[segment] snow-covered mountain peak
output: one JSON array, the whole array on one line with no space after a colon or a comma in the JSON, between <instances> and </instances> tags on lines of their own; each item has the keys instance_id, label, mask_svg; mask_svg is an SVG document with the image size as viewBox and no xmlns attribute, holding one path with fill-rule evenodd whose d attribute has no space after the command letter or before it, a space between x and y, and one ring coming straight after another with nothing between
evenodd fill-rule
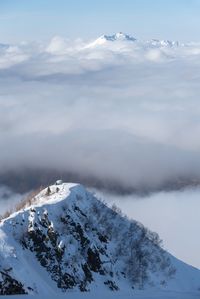
<instances>
[{"instance_id":1,"label":"snow-covered mountain peak","mask_svg":"<svg viewBox=\"0 0 200 299\"><path fill-rule=\"evenodd\" d=\"M137 53L145 53L146 57L152 57L152 53L147 51L158 50L156 49L161 50L161 54L158 54L162 56L162 50L163 51L174 48L175 49L181 45L178 41L165 40L153 39L145 41L144 41L137 39L130 35L120 32L119 32L112 35L103 35L98 38L92 42L83 47L85 48L83 49L89 49L91 50L96 49L100 50L100 49L123 53L130 53L134 54L133 56ZM153 55L155 54L157 53L153 53Z\"/></svg>"},{"instance_id":2,"label":"snow-covered mountain peak","mask_svg":"<svg viewBox=\"0 0 200 299\"><path fill-rule=\"evenodd\" d=\"M18 211L0 222L0 294L36 293L49 295L58 292L65 292L71 289L78 291L88 291L97 289L117 291L129 289L130 291L143 288L147 289L155 287L159 289L190 291L198 292L200 285L200 271L189 266L177 260L160 247L160 240L157 234L151 232L142 225L136 221L127 219L116 207L110 208L97 198L82 185L70 183L59 182L44 189L37 195L25 202Z\"/></svg>"},{"instance_id":3,"label":"snow-covered mountain peak","mask_svg":"<svg viewBox=\"0 0 200 299\"><path fill-rule=\"evenodd\" d=\"M106 35L104 35L104 37L106 40L113 41L135 41L137 40L133 37L129 35L122 32L119 32L115 34L110 36Z\"/></svg>"},{"instance_id":4,"label":"snow-covered mountain peak","mask_svg":"<svg viewBox=\"0 0 200 299\"><path fill-rule=\"evenodd\" d=\"M56 183L52 185L51 185L44 189L36 196L35 197L32 203L33 206L39 206L47 204L50 204L54 203L55 204L66 200L69 196L70 200L75 199L75 198L74 194L79 193L79 194L87 192L86 191L86 189L81 185L73 183L63 183L63 182L58 184Z\"/></svg>"},{"instance_id":5,"label":"snow-covered mountain peak","mask_svg":"<svg viewBox=\"0 0 200 299\"><path fill-rule=\"evenodd\" d=\"M153 39L147 42L147 43L155 47L177 47L179 46L179 42L177 41L165 40Z\"/></svg>"},{"instance_id":6,"label":"snow-covered mountain peak","mask_svg":"<svg viewBox=\"0 0 200 299\"><path fill-rule=\"evenodd\" d=\"M19 214L24 213L29 213L30 210L38 209L41 211L48 209L52 209L52 205L54 210L55 214L58 213L63 205L67 205L69 207L73 207L71 206L78 204L81 208L83 205L84 209L87 205L87 200L90 194L83 185L75 183L62 183L64 182L58 184L56 183L47 187L39 192L39 193L33 196L31 195L21 203L21 208L18 204L18 211L9 216L9 219L14 218ZM80 198L82 199L80 203ZM6 220L1 221L7 221Z\"/></svg>"},{"instance_id":7,"label":"snow-covered mountain peak","mask_svg":"<svg viewBox=\"0 0 200 299\"><path fill-rule=\"evenodd\" d=\"M112 35L103 35L98 38L87 46L89 48L97 46L104 45L110 42L133 42L137 40L133 37L127 34L120 32L119 32Z\"/></svg>"}]
</instances>

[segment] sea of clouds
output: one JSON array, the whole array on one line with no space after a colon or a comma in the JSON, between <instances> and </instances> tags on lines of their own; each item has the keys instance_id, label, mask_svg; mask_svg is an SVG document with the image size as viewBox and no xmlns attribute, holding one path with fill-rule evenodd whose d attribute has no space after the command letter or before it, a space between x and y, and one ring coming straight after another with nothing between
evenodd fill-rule
<instances>
[{"instance_id":1,"label":"sea of clouds","mask_svg":"<svg viewBox=\"0 0 200 299\"><path fill-rule=\"evenodd\" d=\"M9 170L25 168L54 168L78 173L83 176L92 176L98 179L111 180L128 188L147 187L159 187L178 178L191 178L197 181L200 177L200 161L199 157L200 143L199 133L200 129L200 106L199 102L200 88L200 44L163 44L157 41L140 42L120 41L97 43L87 43L81 40L72 41L55 36L51 41L45 43L39 42L28 43L24 42L17 45L0 45L0 157L1 173Z\"/></svg>"}]
</instances>

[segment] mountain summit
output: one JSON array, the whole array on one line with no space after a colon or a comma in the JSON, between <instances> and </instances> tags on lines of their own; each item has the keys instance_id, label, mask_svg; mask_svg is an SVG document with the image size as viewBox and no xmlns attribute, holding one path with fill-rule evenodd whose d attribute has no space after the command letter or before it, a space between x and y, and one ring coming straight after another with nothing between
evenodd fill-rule
<instances>
[{"instance_id":1,"label":"mountain summit","mask_svg":"<svg viewBox=\"0 0 200 299\"><path fill-rule=\"evenodd\" d=\"M105 44L109 42L135 42L136 40L137 39L127 34L120 32L117 33L112 35L103 35L98 38L87 46L88 47L94 47L96 46Z\"/></svg>"},{"instance_id":2,"label":"mountain summit","mask_svg":"<svg viewBox=\"0 0 200 299\"><path fill-rule=\"evenodd\" d=\"M161 248L158 235L151 232L139 223L122 215L116 207L110 208L88 191L81 185L63 183L59 181L54 185L50 186L21 204L18 211L6 218L1 220L0 227L0 294L40 294L47 295L75 290L81 292L96 290L120 291L127 290L133 292L138 289L160 289L190 292L189 291L197 292L200 287L200 271L178 260Z\"/></svg>"},{"instance_id":3,"label":"mountain summit","mask_svg":"<svg viewBox=\"0 0 200 299\"><path fill-rule=\"evenodd\" d=\"M163 40L153 39L145 41L144 41L137 39L130 35L120 32L117 33L112 35L103 35L98 38L92 42L85 46L85 49L90 48L99 48L100 46L104 46L104 48L107 48L111 50L116 48L119 50L126 48L130 50L135 48L136 49L145 50L157 49L172 48L176 48L180 46L181 44L177 41Z\"/></svg>"},{"instance_id":4,"label":"mountain summit","mask_svg":"<svg viewBox=\"0 0 200 299\"><path fill-rule=\"evenodd\" d=\"M136 41L136 38L133 37L129 35L125 34L121 32L119 32L113 35L104 35L99 38L104 39L108 41Z\"/></svg>"}]
</instances>

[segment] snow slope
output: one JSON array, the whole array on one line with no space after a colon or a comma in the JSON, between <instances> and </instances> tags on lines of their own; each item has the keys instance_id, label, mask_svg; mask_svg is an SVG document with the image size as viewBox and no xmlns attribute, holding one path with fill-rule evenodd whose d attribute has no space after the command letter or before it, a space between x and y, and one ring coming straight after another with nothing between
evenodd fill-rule
<instances>
[{"instance_id":1,"label":"snow slope","mask_svg":"<svg viewBox=\"0 0 200 299\"><path fill-rule=\"evenodd\" d=\"M110 298L113 291L116 296L130 297L134 293L139 299L151 294L152 298L159 298L161 293L163 298L186 298L188 293L190 299L200 297L200 271L176 259L160 247L160 241L157 234L151 232L135 221L127 219L115 206L111 209L80 185L64 183L60 185L53 185L41 191L38 195L31 199L18 211L1 221L0 226L0 294L17 294L26 293L53 296L68 292L75 298L79 297L81 292L87 292L104 294Z\"/></svg>"}]
</instances>

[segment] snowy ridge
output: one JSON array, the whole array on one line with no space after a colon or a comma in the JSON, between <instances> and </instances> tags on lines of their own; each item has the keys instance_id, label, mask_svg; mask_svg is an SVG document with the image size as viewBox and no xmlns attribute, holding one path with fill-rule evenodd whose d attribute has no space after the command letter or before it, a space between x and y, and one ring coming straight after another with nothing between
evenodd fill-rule
<instances>
[{"instance_id":1,"label":"snowy ridge","mask_svg":"<svg viewBox=\"0 0 200 299\"><path fill-rule=\"evenodd\" d=\"M131 221L121 215L117 208L110 209L82 186L75 184L63 184L59 185L53 185L45 189L32 199L31 206L25 207L0 223L0 294L49 294L62 293L71 290L80 292L94 291L99 289L103 292L108 291L126 291L133 292L139 289L191 292L198 294L200 290L200 271L183 263L169 254L160 247L160 241L157 234L151 232L135 221Z\"/></svg>"}]
</instances>

